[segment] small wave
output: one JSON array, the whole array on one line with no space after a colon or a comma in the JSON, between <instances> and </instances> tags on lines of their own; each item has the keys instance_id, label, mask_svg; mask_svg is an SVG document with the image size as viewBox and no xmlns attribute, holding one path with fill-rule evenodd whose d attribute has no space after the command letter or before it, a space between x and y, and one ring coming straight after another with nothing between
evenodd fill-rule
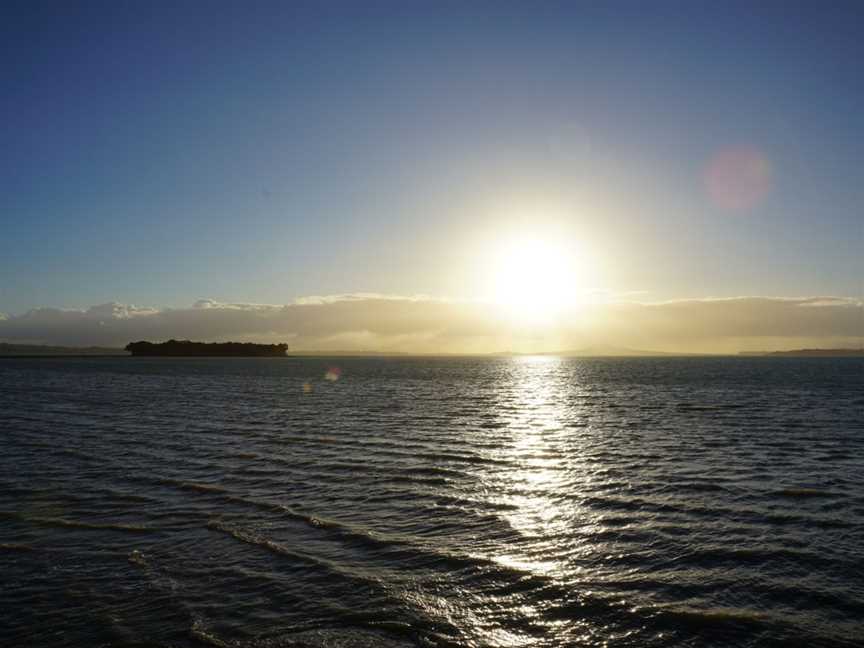
<instances>
[{"instance_id":1,"label":"small wave","mask_svg":"<svg viewBox=\"0 0 864 648\"><path fill-rule=\"evenodd\" d=\"M375 581L350 570L341 567L327 558L315 556L302 551L291 549L280 543L249 530L225 524L219 520L212 520L207 523L207 528L223 533L241 542L268 550L274 554L302 562L325 573L330 577L335 576L367 588L376 586Z\"/></svg>"},{"instance_id":2,"label":"small wave","mask_svg":"<svg viewBox=\"0 0 864 648\"><path fill-rule=\"evenodd\" d=\"M200 619L195 619L189 631L190 637L201 643L219 648L410 648L414 643L394 639L377 632L356 629L334 630L321 629L304 631L281 636L239 641L223 639L206 627ZM391 629L383 622L382 629ZM390 622L397 628L400 622Z\"/></svg>"},{"instance_id":3,"label":"small wave","mask_svg":"<svg viewBox=\"0 0 864 648\"><path fill-rule=\"evenodd\" d=\"M16 512L0 511L0 517L12 518L49 526L94 530L113 530L132 533L149 533L155 530L151 527L140 525L124 523L96 522L88 522L65 518L41 516L30 516Z\"/></svg>"},{"instance_id":4,"label":"small wave","mask_svg":"<svg viewBox=\"0 0 864 648\"><path fill-rule=\"evenodd\" d=\"M33 552L38 550L36 548L29 545L18 543L0 543L0 551L21 552Z\"/></svg>"},{"instance_id":5,"label":"small wave","mask_svg":"<svg viewBox=\"0 0 864 648\"><path fill-rule=\"evenodd\" d=\"M773 625L773 619L768 615L759 611L744 609L719 608L702 610L696 609L664 609L656 615L676 627L687 626L698 628L716 626L745 626L757 630L763 630Z\"/></svg>"},{"instance_id":6,"label":"small wave","mask_svg":"<svg viewBox=\"0 0 864 648\"><path fill-rule=\"evenodd\" d=\"M445 477L424 477L416 475L408 475L390 474L383 478L382 481L392 483L402 483L427 486L445 486L449 484L449 479Z\"/></svg>"},{"instance_id":7,"label":"small wave","mask_svg":"<svg viewBox=\"0 0 864 648\"><path fill-rule=\"evenodd\" d=\"M121 491L115 489L105 488L102 492L113 499L123 501L152 504L156 502L154 498L143 495Z\"/></svg>"},{"instance_id":8,"label":"small wave","mask_svg":"<svg viewBox=\"0 0 864 648\"><path fill-rule=\"evenodd\" d=\"M403 467L393 468L404 475L411 476L433 477L446 478L464 479L468 476L465 472L436 466L407 466Z\"/></svg>"},{"instance_id":9,"label":"small wave","mask_svg":"<svg viewBox=\"0 0 864 648\"><path fill-rule=\"evenodd\" d=\"M384 550L406 546L406 543L398 539L385 538L349 524L336 521L297 511L284 505L233 496L226 499L230 501L253 506L262 510L282 515L303 523L313 528L325 531L332 536L350 544L358 545L380 550ZM216 521L217 526L221 523Z\"/></svg>"},{"instance_id":10,"label":"small wave","mask_svg":"<svg viewBox=\"0 0 864 648\"><path fill-rule=\"evenodd\" d=\"M451 552L422 543L402 538L386 537L347 524L300 513L282 505L243 499L248 504L259 506L263 509L282 514L325 532L332 538L343 543L388 555L391 559L408 561L416 566L433 567L438 569L480 571L491 568L499 572L509 572L522 577L526 569L507 569L491 558L478 555L469 555ZM265 547L276 553L307 560L332 570L337 568L328 562L289 549L285 546L256 534L234 526L227 525L218 519L212 519L207 523L208 528L226 533L241 541ZM496 516L489 517L501 522Z\"/></svg>"},{"instance_id":11,"label":"small wave","mask_svg":"<svg viewBox=\"0 0 864 648\"><path fill-rule=\"evenodd\" d=\"M787 488L775 492L774 494L778 496L790 498L814 498L835 497L838 495L831 491L814 488Z\"/></svg>"},{"instance_id":12,"label":"small wave","mask_svg":"<svg viewBox=\"0 0 864 648\"><path fill-rule=\"evenodd\" d=\"M314 558L300 552L291 551L282 545L257 534L224 524L218 520L210 520L207 524L207 528L224 533L242 542L262 547L279 554L297 558L302 558L310 562L317 564L321 563L322 559Z\"/></svg>"},{"instance_id":13,"label":"small wave","mask_svg":"<svg viewBox=\"0 0 864 648\"><path fill-rule=\"evenodd\" d=\"M608 599L595 594L580 594L575 596L551 589L552 601L559 597L564 599L563 601L552 605L544 612L544 617L549 620L558 621L563 619L584 618L607 618L620 617L625 604L619 601Z\"/></svg>"},{"instance_id":14,"label":"small wave","mask_svg":"<svg viewBox=\"0 0 864 648\"><path fill-rule=\"evenodd\" d=\"M501 501L477 499L468 498L450 495L443 493L436 493L428 495L435 506L457 508L475 511L489 510L496 511L516 511L520 510L520 506L510 503Z\"/></svg>"},{"instance_id":15,"label":"small wave","mask_svg":"<svg viewBox=\"0 0 864 648\"><path fill-rule=\"evenodd\" d=\"M190 490L208 493L226 493L230 491L223 487L214 484L198 483L185 483L182 487Z\"/></svg>"},{"instance_id":16,"label":"small wave","mask_svg":"<svg viewBox=\"0 0 864 648\"><path fill-rule=\"evenodd\" d=\"M834 564L835 559L810 551L785 547L773 547L761 546L759 547L717 547L694 550L682 556L686 561L688 565L697 565L703 567L726 563L736 567L765 565L770 563L789 562L794 562L809 568L824 567Z\"/></svg>"},{"instance_id":17,"label":"small wave","mask_svg":"<svg viewBox=\"0 0 864 648\"><path fill-rule=\"evenodd\" d=\"M728 492L729 489L721 484L714 482L698 482L693 481L689 482L680 482L674 485L674 488L686 492Z\"/></svg>"},{"instance_id":18,"label":"small wave","mask_svg":"<svg viewBox=\"0 0 864 648\"><path fill-rule=\"evenodd\" d=\"M183 490L187 490L196 492L207 493L226 494L230 492L227 488L214 484L199 482L190 482L171 479L159 479L160 484L171 486Z\"/></svg>"},{"instance_id":19,"label":"small wave","mask_svg":"<svg viewBox=\"0 0 864 648\"><path fill-rule=\"evenodd\" d=\"M497 459L470 454L436 453L424 453L419 456L425 459L429 459L433 461L444 461L457 463L480 464L512 466L512 461Z\"/></svg>"},{"instance_id":20,"label":"small wave","mask_svg":"<svg viewBox=\"0 0 864 648\"><path fill-rule=\"evenodd\" d=\"M221 639L205 628L203 623L199 619L195 619L192 624L189 630L190 637L202 643L219 648L237 648L237 644L233 642L229 643Z\"/></svg>"},{"instance_id":21,"label":"small wave","mask_svg":"<svg viewBox=\"0 0 864 648\"><path fill-rule=\"evenodd\" d=\"M141 525L122 523L93 523L65 518L43 517L34 516L26 518L27 520L45 524L57 526L95 530L113 530L134 533L149 533L153 531L153 528Z\"/></svg>"}]
</instances>

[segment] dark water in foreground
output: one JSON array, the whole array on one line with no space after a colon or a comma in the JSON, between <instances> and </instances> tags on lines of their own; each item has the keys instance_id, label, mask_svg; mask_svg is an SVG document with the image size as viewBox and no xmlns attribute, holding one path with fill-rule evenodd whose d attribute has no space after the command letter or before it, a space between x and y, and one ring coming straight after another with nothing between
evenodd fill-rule
<instances>
[{"instance_id":1,"label":"dark water in foreground","mask_svg":"<svg viewBox=\"0 0 864 648\"><path fill-rule=\"evenodd\" d=\"M732 358L728 359L135 359L0 360L0 646L429 646L862 646L864 639L864 364L861 359Z\"/></svg>"}]
</instances>

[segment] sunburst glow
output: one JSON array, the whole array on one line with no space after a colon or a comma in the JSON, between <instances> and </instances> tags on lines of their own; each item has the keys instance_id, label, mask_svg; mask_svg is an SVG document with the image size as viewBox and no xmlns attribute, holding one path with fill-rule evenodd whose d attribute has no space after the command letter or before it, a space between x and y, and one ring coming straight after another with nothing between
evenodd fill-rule
<instances>
[{"instance_id":1,"label":"sunburst glow","mask_svg":"<svg viewBox=\"0 0 864 648\"><path fill-rule=\"evenodd\" d=\"M553 240L530 236L521 236L512 238L502 245L493 261L491 275L493 301L506 309L510 314L523 319L538 320L547 319L560 313L577 302L586 284L587 274L584 259L571 246Z\"/></svg>"}]
</instances>

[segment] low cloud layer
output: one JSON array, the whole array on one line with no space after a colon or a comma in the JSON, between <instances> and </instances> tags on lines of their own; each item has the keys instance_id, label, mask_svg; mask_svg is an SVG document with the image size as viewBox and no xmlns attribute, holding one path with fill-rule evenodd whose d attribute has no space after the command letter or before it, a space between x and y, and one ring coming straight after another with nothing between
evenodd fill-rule
<instances>
[{"instance_id":1,"label":"low cloud layer","mask_svg":"<svg viewBox=\"0 0 864 648\"><path fill-rule=\"evenodd\" d=\"M617 347L683 352L729 352L809 347L858 347L864 340L864 305L859 299L836 297L781 298L755 297L680 300L656 303L621 301L579 307L548 322L528 324L517 322L492 305L476 302L458 302L425 298L406 298L364 294L306 298L289 305L224 303L201 299L189 308L173 309L145 308L115 303L97 305L80 311L41 307L19 315L0 315L0 341L81 346L123 346L130 341L178 339L286 342L295 350L441 352L547 351L590 348Z\"/></svg>"}]
</instances>

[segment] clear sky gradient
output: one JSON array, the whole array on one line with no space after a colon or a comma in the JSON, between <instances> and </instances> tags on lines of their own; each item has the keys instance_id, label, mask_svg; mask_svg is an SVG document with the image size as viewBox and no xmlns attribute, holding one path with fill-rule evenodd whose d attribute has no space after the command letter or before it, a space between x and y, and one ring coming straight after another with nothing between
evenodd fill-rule
<instances>
[{"instance_id":1,"label":"clear sky gradient","mask_svg":"<svg viewBox=\"0 0 864 648\"><path fill-rule=\"evenodd\" d=\"M655 299L749 296L862 296L864 79L864 2L721 2L346 2L114 2L4 2L0 27L0 225L0 313L21 313L38 306L73 308L115 301L155 307L182 307L204 297L229 302L285 304L303 296L366 292L473 300L482 293L482 269L502 233L551 228L583 250L592 269L591 289Z\"/></svg>"}]
</instances>

